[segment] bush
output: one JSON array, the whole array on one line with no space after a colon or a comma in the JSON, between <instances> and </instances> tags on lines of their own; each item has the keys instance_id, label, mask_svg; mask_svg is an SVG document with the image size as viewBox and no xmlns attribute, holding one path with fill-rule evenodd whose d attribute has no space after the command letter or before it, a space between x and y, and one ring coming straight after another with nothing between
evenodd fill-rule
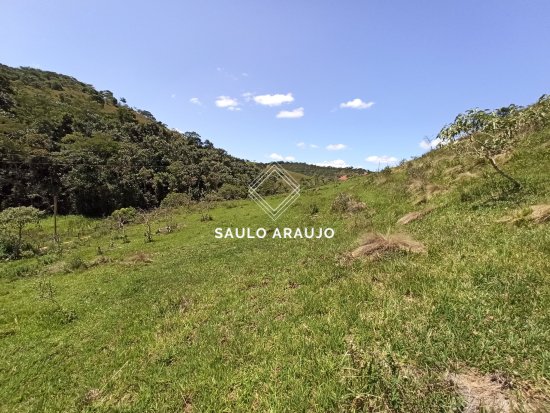
<instances>
[{"instance_id":1,"label":"bush","mask_svg":"<svg viewBox=\"0 0 550 413\"><path fill-rule=\"evenodd\" d=\"M313 204L309 206L309 211L310 215L314 215L318 214L320 210L317 204Z\"/></svg>"},{"instance_id":2,"label":"bush","mask_svg":"<svg viewBox=\"0 0 550 413\"><path fill-rule=\"evenodd\" d=\"M366 208L366 204L362 202L350 194L346 193L339 193L332 203L331 208L331 212L346 213L351 213L361 211Z\"/></svg>"},{"instance_id":3,"label":"bush","mask_svg":"<svg viewBox=\"0 0 550 413\"><path fill-rule=\"evenodd\" d=\"M220 194L216 192L212 192L207 194L203 197L203 201L204 201L207 203L216 202L224 200L224 198L220 196Z\"/></svg>"},{"instance_id":4,"label":"bush","mask_svg":"<svg viewBox=\"0 0 550 413\"><path fill-rule=\"evenodd\" d=\"M226 200L230 200L246 198L248 193L247 188L231 184L225 184L219 189L218 193L220 197Z\"/></svg>"},{"instance_id":5,"label":"bush","mask_svg":"<svg viewBox=\"0 0 550 413\"><path fill-rule=\"evenodd\" d=\"M42 214L39 210L33 207L11 207L0 212L0 230L1 237L0 246L0 250L16 258L20 257L23 250L28 249L32 250L32 246L23 241L24 229L30 224L38 224L40 218Z\"/></svg>"},{"instance_id":6,"label":"bush","mask_svg":"<svg viewBox=\"0 0 550 413\"><path fill-rule=\"evenodd\" d=\"M162 208L169 208L188 207L192 204L192 200L191 196L185 193L174 192L170 193L162 200L161 205Z\"/></svg>"},{"instance_id":7,"label":"bush","mask_svg":"<svg viewBox=\"0 0 550 413\"><path fill-rule=\"evenodd\" d=\"M87 266L83 259L77 256L70 259L67 266L69 270L75 271L76 270L83 269L87 268Z\"/></svg>"}]
</instances>

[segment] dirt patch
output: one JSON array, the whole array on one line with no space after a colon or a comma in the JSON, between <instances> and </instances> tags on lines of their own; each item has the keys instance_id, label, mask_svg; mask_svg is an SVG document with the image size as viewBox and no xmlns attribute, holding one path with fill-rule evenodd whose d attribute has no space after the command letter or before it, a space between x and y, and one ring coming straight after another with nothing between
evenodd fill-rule
<instances>
[{"instance_id":1,"label":"dirt patch","mask_svg":"<svg viewBox=\"0 0 550 413\"><path fill-rule=\"evenodd\" d=\"M360 242L360 246L353 250L351 253L351 258L365 258L369 260L375 260L394 252L421 253L426 253L426 249L424 245L405 234L392 234L384 235L376 233L371 233L364 236Z\"/></svg>"},{"instance_id":2,"label":"dirt patch","mask_svg":"<svg viewBox=\"0 0 550 413\"><path fill-rule=\"evenodd\" d=\"M84 404L91 404L99 399L101 395L101 391L98 389L91 389L84 395L83 400Z\"/></svg>"},{"instance_id":3,"label":"dirt patch","mask_svg":"<svg viewBox=\"0 0 550 413\"><path fill-rule=\"evenodd\" d=\"M397 224L401 225L405 225L409 223L417 220L422 218L434 210L434 208L426 208L426 209L419 211L413 211L408 213L402 217L397 221Z\"/></svg>"},{"instance_id":4,"label":"dirt patch","mask_svg":"<svg viewBox=\"0 0 550 413\"><path fill-rule=\"evenodd\" d=\"M524 208L516 211L510 215L503 218L496 222L502 222L514 224L530 223L541 224L546 222L550 222L550 204L539 204Z\"/></svg>"}]
</instances>

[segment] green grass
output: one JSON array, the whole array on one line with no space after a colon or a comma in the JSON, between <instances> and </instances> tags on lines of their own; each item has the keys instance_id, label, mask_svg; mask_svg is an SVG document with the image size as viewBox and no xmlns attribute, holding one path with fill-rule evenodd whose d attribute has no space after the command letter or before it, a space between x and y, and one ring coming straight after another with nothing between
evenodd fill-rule
<instances>
[{"instance_id":1,"label":"green grass","mask_svg":"<svg viewBox=\"0 0 550 413\"><path fill-rule=\"evenodd\" d=\"M155 235L153 243L144 243L143 226L135 224L128 227L129 244L113 237L105 222L74 217L60 218L63 251L0 264L0 412L53 411L245 411L352 411L435 412L460 411L463 400L443 378L445 371L478 370L480 374L502 372L517 381L549 391L550 369L550 224L513 226L495 222L517 208L550 201L548 133L537 135L505 165L526 184L523 194L506 195L506 184L484 167L470 165L481 177L460 183L445 172L457 162L445 149L415 160L416 171L405 165L389 173L376 174L306 191L275 225L254 203L247 201L222 202L209 211L214 221L200 222L201 210L175 212L173 218L180 226L176 233ZM375 262L342 260L363 232L405 232L427 246L427 255L393 254ZM334 227L337 236L328 240L260 240L214 239L215 227L264 227L271 230L275 227ZM406 187L418 177L448 189L427 202L436 208L431 214L400 229L395 223L400 216L423 207L414 205ZM342 191L350 192L368 205L368 210L350 216L330 213L331 201ZM53 222L47 218L32 235L35 242L45 244ZM44 280L54 288L56 302L39 298L45 288ZM309 215L314 204L320 209L318 215ZM98 261L98 246L106 258ZM78 259L89 268L77 268ZM166 225L160 220L154 228Z\"/></svg>"}]
</instances>

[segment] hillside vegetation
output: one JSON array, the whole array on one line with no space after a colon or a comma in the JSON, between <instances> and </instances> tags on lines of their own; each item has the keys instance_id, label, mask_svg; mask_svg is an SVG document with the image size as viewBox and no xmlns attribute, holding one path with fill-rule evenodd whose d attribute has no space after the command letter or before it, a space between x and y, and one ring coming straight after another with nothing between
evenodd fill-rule
<instances>
[{"instance_id":1,"label":"hillside vegetation","mask_svg":"<svg viewBox=\"0 0 550 413\"><path fill-rule=\"evenodd\" d=\"M100 91L71 77L30 68L14 69L0 64L0 209L20 205L31 205L44 210L51 210L53 195L59 196L59 212L100 216L122 207L150 208L157 206L169 192L186 193L196 200L218 191L225 185L231 188L230 196L238 196L260 170L256 165L233 157L193 132L181 133L169 129L147 111L130 108L123 98L117 100L110 91Z\"/></svg>"},{"instance_id":2,"label":"hillside vegetation","mask_svg":"<svg viewBox=\"0 0 550 413\"><path fill-rule=\"evenodd\" d=\"M60 218L60 243L51 242L52 218L41 220L40 227L28 226L23 235L42 252L33 257L0 264L0 411L217 411L276 411L466 412L484 411L550 411L550 215L550 129L546 126L523 133L512 149L496 158L500 168L522 184L520 191L481 157L469 156L451 143L398 167L307 190L275 225L252 201L199 202L182 208L159 210L149 223L153 228L152 242L146 242L147 221L130 223L123 230L112 221L69 216ZM333 227L337 234L331 239L214 239L214 228L264 227L271 233L275 227Z\"/></svg>"},{"instance_id":3,"label":"hillside vegetation","mask_svg":"<svg viewBox=\"0 0 550 413\"><path fill-rule=\"evenodd\" d=\"M54 197L58 198L59 213L73 213L91 216L102 216L124 207L149 209L157 206L170 193L185 193L194 200L209 198L235 199L247 197L247 186L257 175L263 166L231 156L194 132L181 133L168 128L148 111L129 107L124 98L117 99L110 90L98 91L92 86L65 75L31 68L12 68L0 64L0 209L16 206L27 205L51 212ZM297 176L304 186L314 186L336 179L339 175L363 170L329 168L295 163L291 169L304 175ZM277 192L273 184L265 187L265 194Z\"/></svg>"}]
</instances>

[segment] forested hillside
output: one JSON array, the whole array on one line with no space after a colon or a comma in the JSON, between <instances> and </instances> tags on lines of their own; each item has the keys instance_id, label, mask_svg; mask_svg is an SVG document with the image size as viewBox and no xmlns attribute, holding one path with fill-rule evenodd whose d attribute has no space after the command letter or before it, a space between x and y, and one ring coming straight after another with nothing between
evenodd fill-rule
<instances>
[{"instance_id":1,"label":"forested hillside","mask_svg":"<svg viewBox=\"0 0 550 413\"><path fill-rule=\"evenodd\" d=\"M199 199L219 191L227 198L246 196L246 186L260 170L259 166L231 156L194 132L180 133L157 121L150 112L129 107L124 98L116 99L110 90L97 91L94 87L67 76L31 68L11 68L0 64L0 209L12 206L31 205L43 210L50 210L55 195L59 198L59 212L99 216L108 214L118 208L131 206L142 208L156 207L170 192L186 193L193 199Z\"/></svg>"},{"instance_id":2,"label":"forested hillside","mask_svg":"<svg viewBox=\"0 0 550 413\"><path fill-rule=\"evenodd\" d=\"M336 179L341 176L346 175L350 176L361 175L367 172L364 168L344 167L343 168L330 166L321 166L309 164L302 162L289 162L285 161L283 162L279 162L286 170L305 175L312 178L317 177L320 179Z\"/></svg>"}]
</instances>

